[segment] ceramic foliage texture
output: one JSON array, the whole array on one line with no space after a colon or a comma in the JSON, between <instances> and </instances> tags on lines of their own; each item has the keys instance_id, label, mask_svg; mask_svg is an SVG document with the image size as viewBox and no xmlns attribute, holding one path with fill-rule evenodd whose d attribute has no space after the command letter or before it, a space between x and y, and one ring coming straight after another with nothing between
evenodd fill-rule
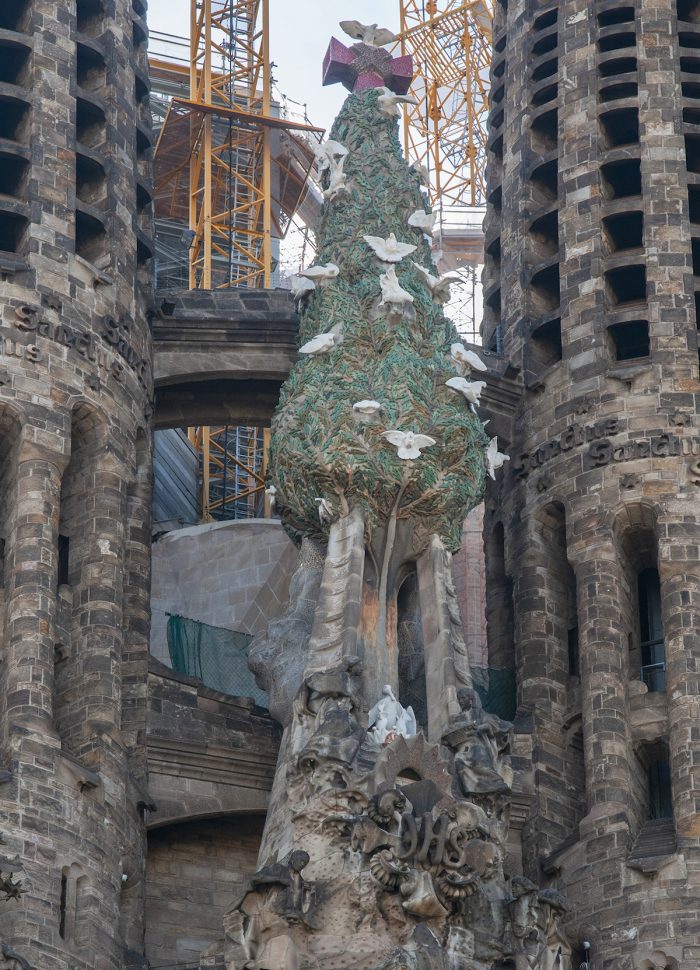
<instances>
[{"instance_id":1,"label":"ceramic foliage texture","mask_svg":"<svg viewBox=\"0 0 700 970\"><path fill-rule=\"evenodd\" d=\"M445 386L445 381L460 374L449 348L460 338L414 265L414 260L438 275L422 230L408 225L410 215L425 205L418 172L408 166L400 147L398 121L379 111L377 89L348 97L328 137L349 149L344 166L348 188L324 205L316 264L336 263L340 274L319 284L301 311L300 346L319 334L333 331L339 339L328 352L299 359L285 384L273 422L270 454L271 482L277 489L276 505L288 534L298 544L302 538L326 539L330 523L320 521L317 498L325 498L337 518L358 506L364 508L368 544L374 531L392 516L420 523L422 535L437 534L451 551L458 549L465 514L482 499L485 476L485 450L488 440L482 424L462 396ZM387 238L392 231L400 241L417 245L416 254L395 264L399 285L413 296L413 304L381 305L380 277L388 269L362 238L366 234ZM411 431L432 436L436 442L415 461L404 461L381 433L387 430ZM370 417L353 410L353 403L367 399L379 401L382 409Z\"/></svg>"}]
</instances>

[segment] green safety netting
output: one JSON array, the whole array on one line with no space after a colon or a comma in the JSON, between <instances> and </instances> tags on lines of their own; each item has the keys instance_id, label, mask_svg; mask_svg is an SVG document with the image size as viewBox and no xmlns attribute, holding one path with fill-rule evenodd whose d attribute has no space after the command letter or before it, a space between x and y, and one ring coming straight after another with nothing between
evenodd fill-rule
<instances>
[{"instance_id":1,"label":"green safety netting","mask_svg":"<svg viewBox=\"0 0 700 970\"><path fill-rule=\"evenodd\" d=\"M267 708L268 702L267 694L257 687L253 675L248 668L248 649L253 638L248 634L212 626L177 615L171 615L168 620L167 629L168 647L173 670L191 677L199 679L208 687L233 696L252 698L259 706Z\"/></svg>"}]
</instances>

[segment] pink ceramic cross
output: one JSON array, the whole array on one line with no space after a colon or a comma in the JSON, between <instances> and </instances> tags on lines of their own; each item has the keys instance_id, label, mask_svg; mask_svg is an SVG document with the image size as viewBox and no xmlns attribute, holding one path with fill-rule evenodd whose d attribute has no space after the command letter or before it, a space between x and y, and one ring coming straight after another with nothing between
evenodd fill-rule
<instances>
[{"instance_id":1,"label":"pink ceramic cross","mask_svg":"<svg viewBox=\"0 0 700 970\"><path fill-rule=\"evenodd\" d=\"M351 92L356 93L374 87L385 87L397 94L407 94L413 75L413 63L410 55L393 58L386 50L359 42L348 48L336 39L332 38L323 63L323 86L340 82Z\"/></svg>"}]
</instances>

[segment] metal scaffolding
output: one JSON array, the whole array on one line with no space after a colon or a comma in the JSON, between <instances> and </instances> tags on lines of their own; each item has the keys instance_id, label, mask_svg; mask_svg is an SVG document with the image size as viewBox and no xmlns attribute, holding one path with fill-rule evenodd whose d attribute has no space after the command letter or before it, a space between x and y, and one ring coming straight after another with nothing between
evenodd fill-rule
<instances>
[{"instance_id":1,"label":"metal scaffolding","mask_svg":"<svg viewBox=\"0 0 700 970\"><path fill-rule=\"evenodd\" d=\"M407 106L404 123L406 155L426 168L430 177L430 201L435 208L485 205L485 173L489 78L492 36L492 0L400 0L401 27L400 36L401 53L413 55L415 75L410 92L419 103Z\"/></svg>"}]
</instances>

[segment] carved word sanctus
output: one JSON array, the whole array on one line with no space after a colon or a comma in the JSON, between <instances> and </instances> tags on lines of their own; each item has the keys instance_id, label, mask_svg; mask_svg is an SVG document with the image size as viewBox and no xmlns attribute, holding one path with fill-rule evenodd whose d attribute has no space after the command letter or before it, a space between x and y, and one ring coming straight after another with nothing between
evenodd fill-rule
<instances>
[{"instance_id":1,"label":"carved word sanctus","mask_svg":"<svg viewBox=\"0 0 700 970\"><path fill-rule=\"evenodd\" d=\"M570 425L558 436L549 440L538 447L535 451L522 453L513 463L513 471L519 479L526 479L530 473L561 454L587 443L619 433L619 423L617 418L608 418L591 425L584 426L577 424Z\"/></svg>"},{"instance_id":2,"label":"carved word sanctus","mask_svg":"<svg viewBox=\"0 0 700 970\"><path fill-rule=\"evenodd\" d=\"M123 361L130 367L142 387L148 390L149 365L135 350L122 334L119 324L110 316L101 319L98 333L80 331L61 323L55 324L40 318L38 308L30 306L17 307L15 324L20 331L34 334L66 347L110 372L115 379L121 381L124 373ZM37 346L23 346L16 342L5 340L3 350L6 355L22 357L32 362L40 360L41 354ZM119 356L106 355L105 350L99 345L98 336Z\"/></svg>"}]
</instances>

